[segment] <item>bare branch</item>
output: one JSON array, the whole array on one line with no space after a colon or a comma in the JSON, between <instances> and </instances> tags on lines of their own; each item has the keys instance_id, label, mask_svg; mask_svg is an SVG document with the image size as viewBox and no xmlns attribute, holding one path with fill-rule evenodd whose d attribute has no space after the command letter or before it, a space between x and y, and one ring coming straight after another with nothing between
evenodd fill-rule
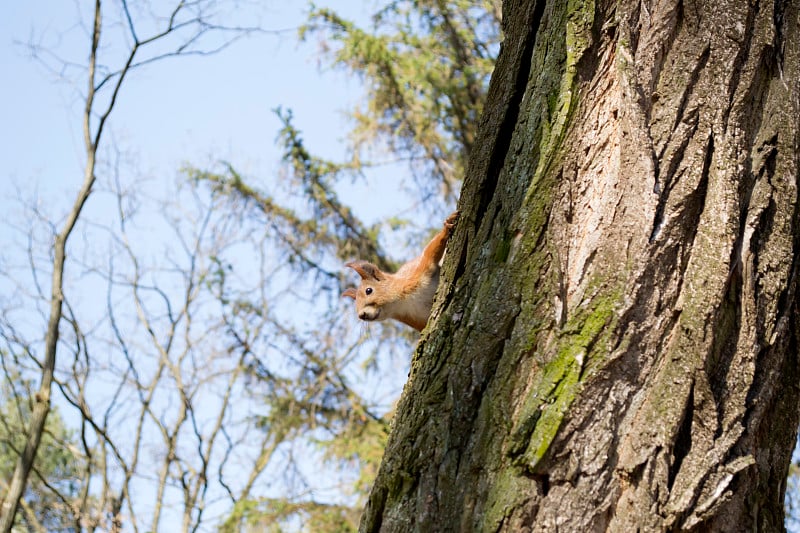
<instances>
[{"instance_id":1,"label":"bare branch","mask_svg":"<svg viewBox=\"0 0 800 533\"><path fill-rule=\"evenodd\" d=\"M104 411L102 423L98 423L85 400L85 383L89 376L90 361L77 359L82 355L89 358L84 335L68 303L64 314L64 271L67 243L93 189L96 179L97 154L108 120L114 109L127 76L132 70L168 57L192 54L210 54L223 49L255 29L229 28L204 21L201 12L195 17L179 21L179 13L188 7L201 5L193 2L179 2L170 16L167 28L145 38L139 37L127 1L121 3L133 42L121 67L98 82L99 55L103 22L101 0L95 0L89 59L86 72L87 91L85 95L82 123L86 156L83 183L61 228L55 236L49 315L42 362L32 356L33 363L41 366L41 380L30 420L25 448L20 455L8 490L0 508L0 531L6 533L10 531L36 455L50 407L52 384L55 380L66 399L76 407L102 444L109 446L120 465L126 465L122 454L109 436L107 430L108 421L126 378L119 383L110 402ZM146 318L143 322L161 354L161 370L157 371L148 393L144 395L139 432L146 413L162 429L170 445L170 456L174 455L174 446L179 430L167 431L150 408L149 401L166 365L180 387L180 371L168 359L171 340L165 345L157 343L154 331ZM73 349L76 356L72 366L72 383L55 379L56 356L62 317L70 325L75 336ZM194 29L170 52L162 52L136 62L142 47L155 44L180 31ZM234 36L208 50L195 49L200 39L212 32L229 32ZM109 82L113 82L102 109L98 114L98 92ZM42 287L37 278L33 254L29 250L29 259L35 287L41 293ZM139 287L133 287L140 316L144 316L144 302L139 295ZM122 491L126 495L133 470L124 467L125 475ZM88 481L83 488L81 509L86 512L88 499ZM90 456L93 450L83 430L81 434L85 453ZM173 327L187 316L182 312L171 318ZM119 512L122 498L118 498L112 506ZM132 360L128 354L129 374L134 374ZM157 286L165 302L169 303L169 298ZM188 395L181 389L184 402L188 403ZM100 501L107 501L105 490Z\"/></svg>"}]
</instances>

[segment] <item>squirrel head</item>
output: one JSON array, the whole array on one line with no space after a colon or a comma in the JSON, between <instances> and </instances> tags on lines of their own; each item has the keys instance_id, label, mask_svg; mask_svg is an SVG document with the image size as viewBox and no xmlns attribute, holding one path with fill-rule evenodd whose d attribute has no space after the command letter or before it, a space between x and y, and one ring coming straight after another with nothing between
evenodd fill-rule
<instances>
[{"instance_id":1,"label":"squirrel head","mask_svg":"<svg viewBox=\"0 0 800 533\"><path fill-rule=\"evenodd\" d=\"M363 320L370 321L382 320L388 317L382 315L382 306L391 300L387 290L387 282L390 275L382 271L375 265L366 261L359 260L347 263L344 265L355 270L361 277L361 284L356 288L349 288L342 293L342 297L349 297L355 300L358 317Z\"/></svg>"}]
</instances>

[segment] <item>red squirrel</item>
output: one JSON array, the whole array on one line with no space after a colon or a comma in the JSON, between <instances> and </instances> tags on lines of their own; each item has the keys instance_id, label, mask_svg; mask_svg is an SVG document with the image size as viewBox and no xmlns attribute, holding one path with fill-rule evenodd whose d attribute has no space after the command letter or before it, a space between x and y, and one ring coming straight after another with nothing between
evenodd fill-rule
<instances>
[{"instance_id":1,"label":"red squirrel","mask_svg":"<svg viewBox=\"0 0 800 533\"><path fill-rule=\"evenodd\" d=\"M359 319L367 321L377 321L393 318L420 331L427 325L439 279L439 263L444 253L447 242L458 217L458 210L445 220L442 230L429 242L420 256L407 262L394 274L383 272L374 264L361 260L346 263L345 266L352 268L359 274L362 280L358 288L348 288L341 296L354 298Z\"/></svg>"}]
</instances>

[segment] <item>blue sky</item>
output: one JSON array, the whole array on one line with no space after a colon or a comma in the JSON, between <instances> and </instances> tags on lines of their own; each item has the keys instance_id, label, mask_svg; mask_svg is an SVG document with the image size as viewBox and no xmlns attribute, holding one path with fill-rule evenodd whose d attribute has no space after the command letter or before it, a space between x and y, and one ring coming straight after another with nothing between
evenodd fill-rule
<instances>
[{"instance_id":1,"label":"blue sky","mask_svg":"<svg viewBox=\"0 0 800 533\"><path fill-rule=\"evenodd\" d=\"M296 127L300 128L309 146L325 157L341 155L344 125L340 111L359 98L361 91L357 81L349 80L344 73L318 68L316 41L298 44L295 31L287 31L279 35L258 35L247 38L214 56L170 59L135 72L126 82L108 131L116 142L136 155L145 172L173 172L187 161L199 165L224 158L249 174L273 175L277 169L280 154L274 143L280 124L272 110L278 106L294 109ZM78 86L60 78L31 57L26 43L34 41L57 51L59 55L81 61L88 55L88 40L75 23L77 17L75 4L61 0L16 3L0 20L0 62L9 75L0 87L0 160L3 164L0 194L4 212L15 199L17 187L26 190L38 189L40 197L72 198L81 181L83 164L82 134L80 128L83 79L74 71ZM294 29L301 23L308 5L303 2L267 2L253 14L265 29ZM359 17L358 3L341 1L326 3L349 16Z\"/></svg>"}]
</instances>

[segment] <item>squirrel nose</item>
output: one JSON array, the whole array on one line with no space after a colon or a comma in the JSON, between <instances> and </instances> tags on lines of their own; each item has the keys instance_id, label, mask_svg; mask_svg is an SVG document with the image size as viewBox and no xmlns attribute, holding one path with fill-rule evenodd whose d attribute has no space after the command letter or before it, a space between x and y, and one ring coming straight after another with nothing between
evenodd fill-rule
<instances>
[{"instance_id":1,"label":"squirrel nose","mask_svg":"<svg viewBox=\"0 0 800 533\"><path fill-rule=\"evenodd\" d=\"M364 311L363 311L359 313L359 318L363 320L367 320L368 316L368 314Z\"/></svg>"}]
</instances>

